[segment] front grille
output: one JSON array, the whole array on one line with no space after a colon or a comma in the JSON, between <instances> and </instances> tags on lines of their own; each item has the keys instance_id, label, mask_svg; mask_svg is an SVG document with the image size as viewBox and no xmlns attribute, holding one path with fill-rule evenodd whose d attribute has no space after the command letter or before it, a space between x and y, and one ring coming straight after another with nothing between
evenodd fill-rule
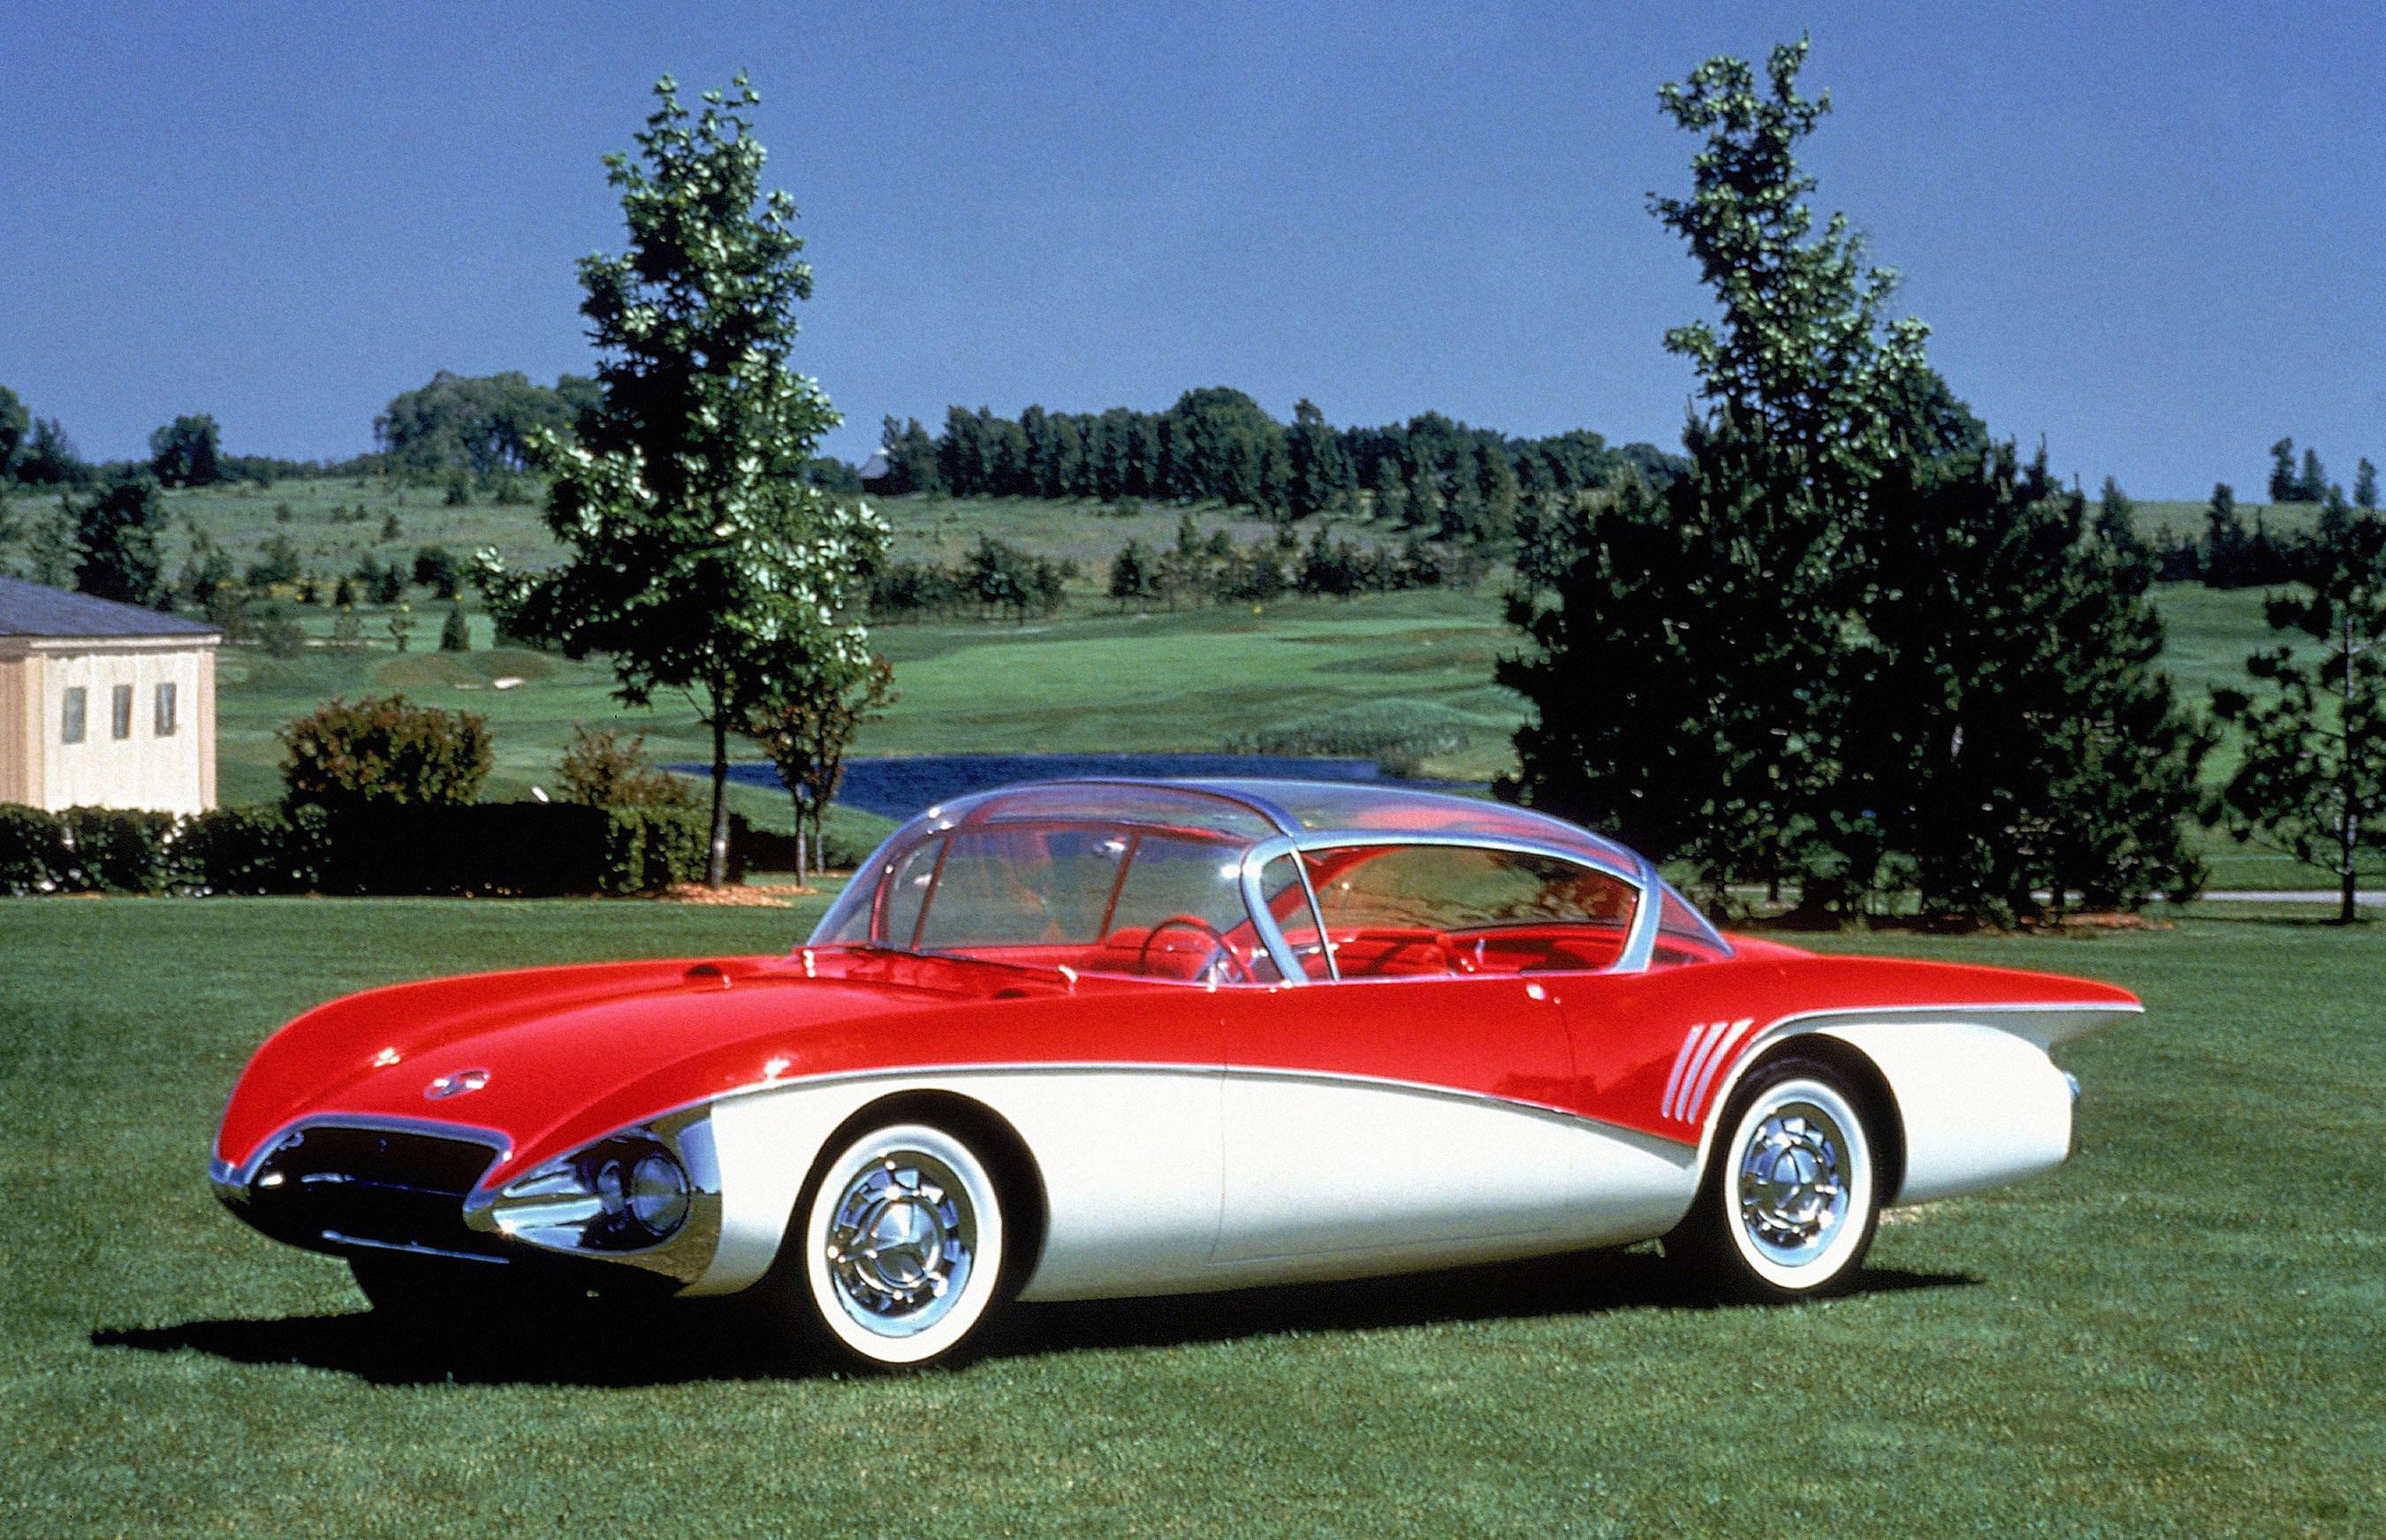
<instances>
[{"instance_id":1,"label":"front grille","mask_svg":"<svg viewBox=\"0 0 2386 1540\"><path fill-rule=\"evenodd\" d=\"M434 1134L336 1127L308 1127L283 1136L261 1163L249 1186L247 1216L261 1231L295 1245L335 1249L348 1244L423 1248L475 1256L499 1256L493 1239L465 1226L462 1202L498 1155L484 1143Z\"/></svg>"}]
</instances>

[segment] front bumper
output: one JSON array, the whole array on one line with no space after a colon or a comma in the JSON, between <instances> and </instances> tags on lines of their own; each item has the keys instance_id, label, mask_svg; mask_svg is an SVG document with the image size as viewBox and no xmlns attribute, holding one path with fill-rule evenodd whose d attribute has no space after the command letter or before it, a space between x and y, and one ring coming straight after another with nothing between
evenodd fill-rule
<instances>
[{"instance_id":1,"label":"front bumper","mask_svg":"<svg viewBox=\"0 0 2386 1540\"><path fill-rule=\"evenodd\" d=\"M394 1252L467 1264L580 1273L595 1287L636 1282L672 1291L702 1276L719 1246L722 1204L709 1120L699 1111L618 1132L586 1148L638 1138L668 1149L688 1176L686 1218L666 1237L647 1245L622 1245L617 1230L594 1233L556 1201L556 1172L570 1170L584 1152L575 1151L497 1188L481 1180L509 1153L509 1140L496 1131L418 1121L332 1115L300 1120L274 1133L245 1164L211 1159L209 1184L227 1208L257 1231L284 1243L333 1255Z\"/></svg>"}]
</instances>

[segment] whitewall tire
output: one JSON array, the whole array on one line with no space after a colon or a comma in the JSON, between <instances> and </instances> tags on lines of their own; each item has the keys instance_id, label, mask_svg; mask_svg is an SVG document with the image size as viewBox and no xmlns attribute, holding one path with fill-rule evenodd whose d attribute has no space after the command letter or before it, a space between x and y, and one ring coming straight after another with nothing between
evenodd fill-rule
<instances>
[{"instance_id":1,"label":"whitewall tire","mask_svg":"<svg viewBox=\"0 0 2386 1540\"><path fill-rule=\"evenodd\" d=\"M987 1160L962 1136L924 1122L900 1122L868 1130L834 1151L798 1204L788 1239L798 1250L789 1292L817 1337L848 1360L876 1368L915 1368L956 1357L972 1342L1001 1299L1005 1284L1007 1227L998 1186Z\"/></svg>"},{"instance_id":2,"label":"whitewall tire","mask_svg":"<svg viewBox=\"0 0 2386 1540\"><path fill-rule=\"evenodd\" d=\"M1666 1253L1720 1293L1740 1297L1785 1300L1826 1294L1844 1285L1859 1270L1877 1231L1881 1197L1877 1144L1860 1100L1840 1072L1815 1060L1785 1057L1759 1067L1732 1099L1720 1122L1699 1197L1688 1218L1664 1242Z\"/></svg>"}]
</instances>

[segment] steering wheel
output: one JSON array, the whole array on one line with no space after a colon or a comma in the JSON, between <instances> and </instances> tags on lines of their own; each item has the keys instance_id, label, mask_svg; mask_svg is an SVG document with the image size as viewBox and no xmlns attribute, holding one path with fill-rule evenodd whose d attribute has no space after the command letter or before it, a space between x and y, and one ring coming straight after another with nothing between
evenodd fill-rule
<instances>
[{"instance_id":1,"label":"steering wheel","mask_svg":"<svg viewBox=\"0 0 2386 1540\"><path fill-rule=\"evenodd\" d=\"M1138 973L1149 976L1149 960L1155 942L1162 933L1173 928L1187 929L1201 934L1212 943L1212 950L1196 970L1196 978L1224 962L1230 970L1226 977L1251 983L1247 965L1224 933L1199 916L1180 913L1163 920L1150 927L1138 952L1136 966Z\"/></svg>"}]
</instances>

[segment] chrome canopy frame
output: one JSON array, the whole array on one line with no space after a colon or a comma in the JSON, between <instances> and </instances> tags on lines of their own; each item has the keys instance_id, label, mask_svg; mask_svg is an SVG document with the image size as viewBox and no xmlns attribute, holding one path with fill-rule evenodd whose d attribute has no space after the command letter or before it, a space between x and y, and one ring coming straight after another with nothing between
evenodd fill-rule
<instances>
[{"instance_id":1,"label":"chrome canopy frame","mask_svg":"<svg viewBox=\"0 0 2386 1540\"><path fill-rule=\"evenodd\" d=\"M1668 897L1678 898L1646 858L1614 841L1540 815L1530 816L1582 836L1583 846L1507 833L1420 829L1312 829L1254 783L1233 781L1089 777L1028 783L978 793L931 807L893 832L857 869L853 883L871 883L869 902L873 908L898 847L907 850L926 833L948 833L970 822L986 805L1024 790L1059 787L1159 791L1238 807L1276 832L1245 847L1240 859L1239 883L1251 927L1287 986L1340 981L1340 973L1302 856L1357 847L1431 845L1529 855L1610 876L1632 889L1636 903L1619 955L1601 973L1633 973L1646 970L1653 958ZM1327 959L1327 980L1312 979L1263 899L1262 873L1271 861L1291 856ZM814 933L810 945L835 945L831 925L848 913L847 896L839 896ZM1403 797L1434 795L1394 786L1385 789Z\"/></svg>"}]
</instances>

